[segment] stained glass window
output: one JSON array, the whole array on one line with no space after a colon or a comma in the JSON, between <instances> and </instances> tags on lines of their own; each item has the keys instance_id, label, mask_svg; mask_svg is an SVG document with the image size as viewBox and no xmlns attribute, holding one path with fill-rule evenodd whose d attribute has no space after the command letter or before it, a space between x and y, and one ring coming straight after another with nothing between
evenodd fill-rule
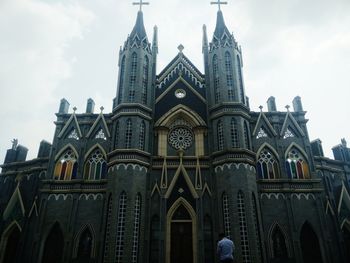
<instances>
[{"instance_id":1,"label":"stained glass window","mask_svg":"<svg viewBox=\"0 0 350 263\"><path fill-rule=\"evenodd\" d=\"M100 149L98 149L92 153L87 161L86 160L84 175L84 179L89 180L94 180L105 179L107 172L107 164L103 154L102 153Z\"/></svg>"},{"instance_id":2,"label":"stained glass window","mask_svg":"<svg viewBox=\"0 0 350 263\"><path fill-rule=\"evenodd\" d=\"M54 174L54 179L59 180L67 180L76 179L77 175L77 169L78 165L77 162L77 158L73 150L69 149L67 151L63 153L57 162L55 167Z\"/></svg>"},{"instance_id":3,"label":"stained glass window","mask_svg":"<svg viewBox=\"0 0 350 263\"><path fill-rule=\"evenodd\" d=\"M292 179L305 179L310 178L308 165L307 162L304 157L297 149L293 148L287 155L286 166L288 176Z\"/></svg>"},{"instance_id":4,"label":"stained glass window","mask_svg":"<svg viewBox=\"0 0 350 263\"><path fill-rule=\"evenodd\" d=\"M214 89L215 95L214 93L215 99L215 103L218 103L220 99L220 92L219 88L220 84L220 80L218 66L218 59L216 55L214 55L213 60L213 66L214 84Z\"/></svg>"},{"instance_id":5,"label":"stained glass window","mask_svg":"<svg viewBox=\"0 0 350 263\"><path fill-rule=\"evenodd\" d=\"M257 162L257 168L258 174L261 179L273 179L280 178L278 163L277 159L272 152L272 151L267 148L264 148L260 153L259 158Z\"/></svg>"},{"instance_id":6,"label":"stained glass window","mask_svg":"<svg viewBox=\"0 0 350 263\"><path fill-rule=\"evenodd\" d=\"M217 125L217 136L218 146L218 150L223 150L224 148L224 140L223 125L221 121L219 121Z\"/></svg>"},{"instance_id":7,"label":"stained glass window","mask_svg":"<svg viewBox=\"0 0 350 263\"><path fill-rule=\"evenodd\" d=\"M127 149L131 148L132 131L132 123L131 119L128 119L126 125L125 147Z\"/></svg>"},{"instance_id":8,"label":"stained glass window","mask_svg":"<svg viewBox=\"0 0 350 263\"><path fill-rule=\"evenodd\" d=\"M233 117L231 120L231 135L232 147L234 148L238 148L239 146L239 140L238 136L237 123L235 119Z\"/></svg>"}]
</instances>

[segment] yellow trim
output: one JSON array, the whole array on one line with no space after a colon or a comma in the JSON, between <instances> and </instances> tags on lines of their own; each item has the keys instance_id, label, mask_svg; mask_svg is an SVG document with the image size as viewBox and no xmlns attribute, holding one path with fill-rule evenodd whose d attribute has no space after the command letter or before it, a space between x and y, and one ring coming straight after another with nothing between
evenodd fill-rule
<instances>
[{"instance_id":1,"label":"yellow trim","mask_svg":"<svg viewBox=\"0 0 350 263\"><path fill-rule=\"evenodd\" d=\"M197 263L197 219L196 214L191 205L182 197L179 197L170 208L167 214L166 223L167 224L166 231L166 263L170 263L171 248L171 223L177 221L177 220L172 221L172 218L175 212L179 206L183 205L189 213L191 217L192 221L192 235L193 257L193 263ZM186 220L186 222L191 222L188 220Z\"/></svg>"},{"instance_id":2,"label":"yellow trim","mask_svg":"<svg viewBox=\"0 0 350 263\"><path fill-rule=\"evenodd\" d=\"M175 185L177 180L182 172L182 176L183 175L188 186L191 192L192 196L196 199L200 198L199 197L196 191L186 170L181 162L169 187L165 195L165 197L167 200L170 196Z\"/></svg>"},{"instance_id":3,"label":"yellow trim","mask_svg":"<svg viewBox=\"0 0 350 263\"><path fill-rule=\"evenodd\" d=\"M156 99L155 103L157 103L168 93L169 93L174 86L181 81L198 97L199 97L200 100L205 103L206 101L190 84L181 76L179 76L162 94Z\"/></svg>"}]
</instances>

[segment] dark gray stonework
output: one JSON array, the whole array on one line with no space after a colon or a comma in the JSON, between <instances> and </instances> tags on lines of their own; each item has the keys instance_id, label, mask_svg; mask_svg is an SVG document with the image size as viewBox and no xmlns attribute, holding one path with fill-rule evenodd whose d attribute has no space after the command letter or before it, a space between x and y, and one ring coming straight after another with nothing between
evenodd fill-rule
<instances>
[{"instance_id":1,"label":"dark gray stonework","mask_svg":"<svg viewBox=\"0 0 350 263\"><path fill-rule=\"evenodd\" d=\"M203 36L204 75L185 55L180 45L178 54L157 76L156 71L158 47L156 26L152 43L148 40L143 21L143 13L139 11L135 25L119 53L119 75L117 92L111 113L94 113L94 101L89 98L85 113L69 113L69 102L62 98L57 115L55 134L52 144L42 141L37 159L26 161L27 149L15 141L7 153L0 177L0 262L34 263L84 262L207 263L216 262L216 238L220 232L225 232L236 244L235 256L238 262L276 263L281 262L350 262L350 151L345 141L333 148L335 160L324 157L320 139L310 142L304 110L299 95L293 101L293 112L287 107L286 111L277 111L274 96L268 99L266 113L261 106L259 112L251 111L243 80L243 61L241 48L226 26L222 12L218 11L216 28L210 44L204 25Z\"/></svg>"}]
</instances>

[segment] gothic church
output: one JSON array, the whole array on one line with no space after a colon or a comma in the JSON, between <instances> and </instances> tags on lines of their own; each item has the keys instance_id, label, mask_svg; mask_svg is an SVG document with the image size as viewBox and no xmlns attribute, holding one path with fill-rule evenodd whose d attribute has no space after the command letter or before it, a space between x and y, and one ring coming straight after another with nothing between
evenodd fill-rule
<instances>
[{"instance_id":1,"label":"gothic church","mask_svg":"<svg viewBox=\"0 0 350 263\"><path fill-rule=\"evenodd\" d=\"M251 111L243 80L243 61L241 48L225 24L221 9L217 13L216 27L210 42L204 25L202 50L205 70L201 73L184 53L181 44L177 56L157 75L157 27L154 28L152 44L148 38L144 26L142 10L138 12L136 22L119 53L119 73L117 92L112 111L95 113L93 100L89 98L85 113L69 112L69 103L66 99L61 100L52 144L42 140L37 158L26 161L27 149L13 140L13 146L7 152L0 176L0 263L60 263L64 262L135 263L217 263L216 244L218 233L223 232L236 243L235 258L242 263L313 262L334 263L350 261L350 151L345 140L333 148L335 160L324 157L320 140L309 141L307 122L300 97L293 99L293 109L286 107L285 111L277 111L274 97L268 98L266 111L261 107L259 112Z\"/></svg>"}]
</instances>

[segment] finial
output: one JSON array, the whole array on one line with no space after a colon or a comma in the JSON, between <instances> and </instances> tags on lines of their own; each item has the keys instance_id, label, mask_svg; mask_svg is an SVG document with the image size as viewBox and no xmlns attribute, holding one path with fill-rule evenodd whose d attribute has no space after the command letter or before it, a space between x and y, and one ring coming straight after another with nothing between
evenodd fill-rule
<instances>
[{"instance_id":1,"label":"finial","mask_svg":"<svg viewBox=\"0 0 350 263\"><path fill-rule=\"evenodd\" d=\"M140 6L140 10L138 11L142 11L142 6L145 5L149 5L149 2L143 2L143 0L139 0L139 2L134 2L133 5L139 5Z\"/></svg>"},{"instance_id":2,"label":"finial","mask_svg":"<svg viewBox=\"0 0 350 263\"><path fill-rule=\"evenodd\" d=\"M259 108L262 113L263 106L261 105L260 104Z\"/></svg>"},{"instance_id":3,"label":"finial","mask_svg":"<svg viewBox=\"0 0 350 263\"><path fill-rule=\"evenodd\" d=\"M345 138L342 138L341 141L342 146L347 147L347 142Z\"/></svg>"},{"instance_id":4,"label":"finial","mask_svg":"<svg viewBox=\"0 0 350 263\"><path fill-rule=\"evenodd\" d=\"M73 109L74 114L75 113L77 109L78 108L74 106Z\"/></svg>"},{"instance_id":5,"label":"finial","mask_svg":"<svg viewBox=\"0 0 350 263\"><path fill-rule=\"evenodd\" d=\"M229 3L225 2L221 2L221 0L217 0L217 2L211 2L212 6L214 4L218 5L219 11L221 11L221 5L225 5Z\"/></svg>"},{"instance_id":6,"label":"finial","mask_svg":"<svg viewBox=\"0 0 350 263\"><path fill-rule=\"evenodd\" d=\"M10 142L12 142L12 150L16 150L16 149L18 145L18 139L14 139Z\"/></svg>"},{"instance_id":7,"label":"finial","mask_svg":"<svg viewBox=\"0 0 350 263\"><path fill-rule=\"evenodd\" d=\"M289 111L290 105L286 105L285 107L289 113Z\"/></svg>"},{"instance_id":8,"label":"finial","mask_svg":"<svg viewBox=\"0 0 350 263\"><path fill-rule=\"evenodd\" d=\"M101 113L102 113L104 109L104 107L102 106L100 107Z\"/></svg>"},{"instance_id":9,"label":"finial","mask_svg":"<svg viewBox=\"0 0 350 263\"><path fill-rule=\"evenodd\" d=\"M178 47L179 52L182 53L184 49L184 47L181 43Z\"/></svg>"}]
</instances>

